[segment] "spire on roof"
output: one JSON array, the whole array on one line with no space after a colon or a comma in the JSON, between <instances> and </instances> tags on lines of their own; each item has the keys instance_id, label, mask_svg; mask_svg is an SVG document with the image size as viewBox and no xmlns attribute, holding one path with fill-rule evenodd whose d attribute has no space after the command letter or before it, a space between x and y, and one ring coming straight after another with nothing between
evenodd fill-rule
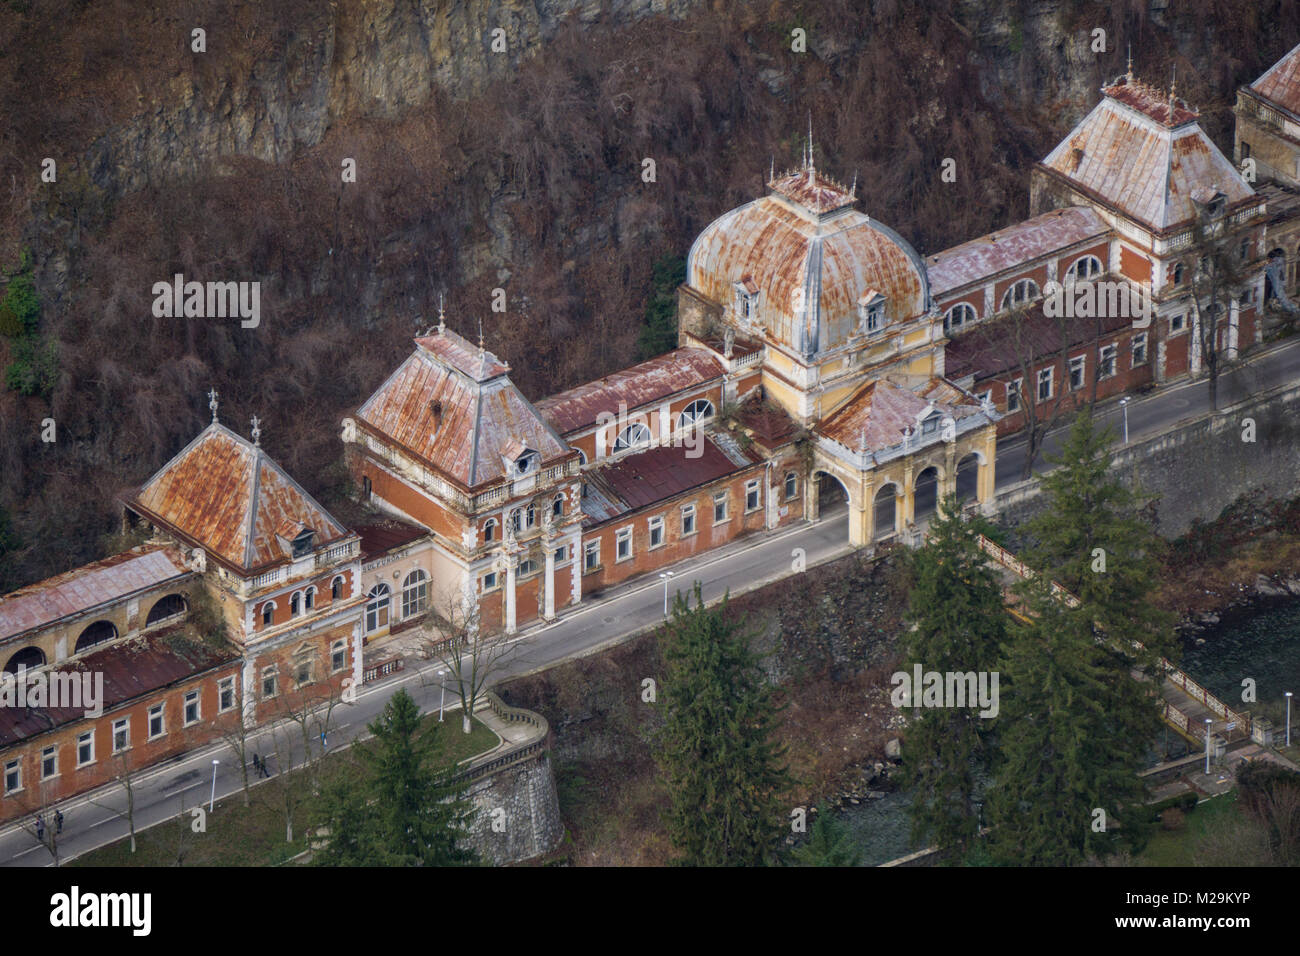
<instances>
[{"instance_id":1,"label":"spire on roof","mask_svg":"<svg viewBox=\"0 0 1300 956\"><path fill-rule=\"evenodd\" d=\"M212 415L212 423L215 424L218 422L218 393L213 386L208 393L209 400L209 405Z\"/></svg>"},{"instance_id":2,"label":"spire on roof","mask_svg":"<svg viewBox=\"0 0 1300 956\"><path fill-rule=\"evenodd\" d=\"M439 334L444 334L445 329L443 294L441 291L439 297L439 317L438 330Z\"/></svg>"},{"instance_id":3,"label":"spire on roof","mask_svg":"<svg viewBox=\"0 0 1300 956\"><path fill-rule=\"evenodd\" d=\"M260 420L255 414L251 419L251 436L255 447L260 448L260 436L261 438Z\"/></svg>"},{"instance_id":4,"label":"spire on roof","mask_svg":"<svg viewBox=\"0 0 1300 956\"><path fill-rule=\"evenodd\" d=\"M1128 49L1126 75L1126 82L1131 85L1134 80L1132 61L1131 42L1129 42Z\"/></svg>"},{"instance_id":5,"label":"spire on roof","mask_svg":"<svg viewBox=\"0 0 1300 956\"><path fill-rule=\"evenodd\" d=\"M814 148L812 131L811 112L809 109L808 118L808 124L809 128L808 137L808 158L807 169L809 176L809 183L812 184L815 180L815 169Z\"/></svg>"},{"instance_id":6,"label":"spire on roof","mask_svg":"<svg viewBox=\"0 0 1300 956\"><path fill-rule=\"evenodd\" d=\"M1168 110L1168 117L1169 125L1173 126L1173 121L1176 99L1176 65L1171 68L1171 86L1169 91Z\"/></svg>"}]
</instances>

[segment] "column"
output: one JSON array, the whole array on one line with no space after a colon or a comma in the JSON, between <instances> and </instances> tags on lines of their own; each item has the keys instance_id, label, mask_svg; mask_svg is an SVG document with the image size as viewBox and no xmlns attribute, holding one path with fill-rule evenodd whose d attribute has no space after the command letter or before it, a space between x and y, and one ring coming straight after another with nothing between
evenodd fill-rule
<instances>
[{"instance_id":1,"label":"column","mask_svg":"<svg viewBox=\"0 0 1300 956\"><path fill-rule=\"evenodd\" d=\"M811 470L805 483L804 501L805 505L805 515L808 521L815 523L820 518L819 511L818 482L815 473Z\"/></svg>"},{"instance_id":2,"label":"column","mask_svg":"<svg viewBox=\"0 0 1300 956\"><path fill-rule=\"evenodd\" d=\"M548 620L554 619L555 615L554 574L555 568L554 543L548 538L544 538L542 543L545 551L544 600L543 617Z\"/></svg>"},{"instance_id":3,"label":"column","mask_svg":"<svg viewBox=\"0 0 1300 956\"><path fill-rule=\"evenodd\" d=\"M899 512L896 516L896 528L906 534L909 524L914 523L915 514L914 510L913 463L910 457L905 462L902 479L903 491L901 501L898 505Z\"/></svg>"},{"instance_id":4,"label":"column","mask_svg":"<svg viewBox=\"0 0 1300 956\"><path fill-rule=\"evenodd\" d=\"M256 725L256 705L255 686L256 678L254 664L246 656L241 665L241 678L242 718L244 727L248 728Z\"/></svg>"},{"instance_id":5,"label":"column","mask_svg":"<svg viewBox=\"0 0 1300 956\"><path fill-rule=\"evenodd\" d=\"M518 561L515 555L505 555L506 573L505 602L505 630L508 635L516 632L517 615L516 610L516 572Z\"/></svg>"},{"instance_id":6,"label":"column","mask_svg":"<svg viewBox=\"0 0 1300 956\"><path fill-rule=\"evenodd\" d=\"M577 607L581 602L584 554L580 526L574 529L569 545L572 558L571 567L571 605Z\"/></svg>"},{"instance_id":7,"label":"column","mask_svg":"<svg viewBox=\"0 0 1300 956\"><path fill-rule=\"evenodd\" d=\"M985 514L991 514L994 509L996 494L996 426L991 426L985 430L983 447L977 474L977 498Z\"/></svg>"},{"instance_id":8,"label":"column","mask_svg":"<svg viewBox=\"0 0 1300 956\"><path fill-rule=\"evenodd\" d=\"M360 688L364 681L364 655L363 646L362 625L359 621L353 628L352 635L353 671L352 675L354 687Z\"/></svg>"}]
</instances>

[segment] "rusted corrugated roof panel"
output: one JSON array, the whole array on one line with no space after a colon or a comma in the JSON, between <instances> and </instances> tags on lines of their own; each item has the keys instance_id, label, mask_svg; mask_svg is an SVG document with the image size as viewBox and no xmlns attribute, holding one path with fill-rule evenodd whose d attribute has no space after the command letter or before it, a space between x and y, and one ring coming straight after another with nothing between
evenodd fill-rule
<instances>
[{"instance_id":1,"label":"rusted corrugated roof panel","mask_svg":"<svg viewBox=\"0 0 1300 956\"><path fill-rule=\"evenodd\" d=\"M570 453L566 445L504 373L505 366L487 361L485 375L467 373L448 358L464 352L468 343L448 330L439 335L417 340L419 347L357 411L358 420L427 462L463 488L469 489L498 480L506 475L503 455L520 445L539 452L544 463Z\"/></svg>"},{"instance_id":2,"label":"rusted corrugated roof panel","mask_svg":"<svg viewBox=\"0 0 1300 956\"><path fill-rule=\"evenodd\" d=\"M811 165L803 168L787 172L767 184L774 191L814 213L825 214L856 202L851 190L819 173Z\"/></svg>"},{"instance_id":3,"label":"rusted corrugated roof panel","mask_svg":"<svg viewBox=\"0 0 1300 956\"><path fill-rule=\"evenodd\" d=\"M618 414L622 402L629 411L660 400L678 392L702 386L723 376L723 367L713 356L703 350L687 347L677 349L650 360L547 398L537 403L537 409L560 433L565 435L595 425L601 413Z\"/></svg>"},{"instance_id":4,"label":"rusted corrugated roof panel","mask_svg":"<svg viewBox=\"0 0 1300 956\"><path fill-rule=\"evenodd\" d=\"M236 569L246 572L292 558L290 548L280 541L276 531L288 521L316 531L316 546L345 537L348 531L259 448L218 423L213 423L147 482L128 504L150 519L192 541Z\"/></svg>"},{"instance_id":5,"label":"rusted corrugated roof panel","mask_svg":"<svg viewBox=\"0 0 1300 956\"><path fill-rule=\"evenodd\" d=\"M361 559L363 563L371 561L390 551L398 549L431 533L425 528L395 519L387 518L352 529L360 538Z\"/></svg>"},{"instance_id":6,"label":"rusted corrugated roof panel","mask_svg":"<svg viewBox=\"0 0 1300 956\"><path fill-rule=\"evenodd\" d=\"M940 412L957 420L980 413L980 406L951 384L937 378L930 381L917 393L882 379L868 383L817 427L818 432L848 448L873 452L895 447L903 441L905 428L917 429L920 417L931 404Z\"/></svg>"},{"instance_id":7,"label":"rusted corrugated roof panel","mask_svg":"<svg viewBox=\"0 0 1300 956\"><path fill-rule=\"evenodd\" d=\"M924 264L905 240L859 211L850 208L826 217L793 207L777 196L767 196L730 211L708 226L695 241L688 256L687 283L697 294L731 309L735 299L735 284L749 275L760 289L755 304L755 321L778 342L806 357L842 345L862 322L858 312L859 297L868 289L877 289L886 296L886 315L894 321L903 321L927 312L930 303Z\"/></svg>"},{"instance_id":8,"label":"rusted corrugated roof panel","mask_svg":"<svg viewBox=\"0 0 1300 956\"><path fill-rule=\"evenodd\" d=\"M1261 97L1295 115L1300 116L1300 44L1289 52L1253 83L1249 88Z\"/></svg>"},{"instance_id":9,"label":"rusted corrugated roof panel","mask_svg":"<svg viewBox=\"0 0 1300 956\"><path fill-rule=\"evenodd\" d=\"M415 339L417 345L434 355L445 364L454 368L478 382L483 382L509 371L509 366L490 352L475 346L454 331L441 327L438 333Z\"/></svg>"},{"instance_id":10,"label":"rusted corrugated roof panel","mask_svg":"<svg viewBox=\"0 0 1300 956\"><path fill-rule=\"evenodd\" d=\"M974 327L951 340L945 348L945 372L949 378L959 379L971 374L978 381L1017 370L1027 362L1033 365L1094 339L1099 335L1110 335L1133 324L1133 318L1127 315L1104 316L1085 319L1066 320L1044 316L1041 301L1026 309L1022 316L1010 316Z\"/></svg>"},{"instance_id":11,"label":"rusted corrugated roof panel","mask_svg":"<svg viewBox=\"0 0 1300 956\"><path fill-rule=\"evenodd\" d=\"M740 448L729 435L705 435L698 455L692 457L693 450L685 446L661 446L619 459L604 467L587 471L588 493L583 500L583 509L589 526L644 508L720 479L757 463L760 459L752 453Z\"/></svg>"},{"instance_id":12,"label":"rusted corrugated roof panel","mask_svg":"<svg viewBox=\"0 0 1300 956\"><path fill-rule=\"evenodd\" d=\"M0 640L37 628L49 625L59 620L121 599L133 593L183 579L193 573L186 569L182 554L176 549L159 545L137 547L137 548L56 576L13 592L0 599Z\"/></svg>"},{"instance_id":13,"label":"rusted corrugated roof panel","mask_svg":"<svg viewBox=\"0 0 1300 956\"><path fill-rule=\"evenodd\" d=\"M797 425L785 410L774 403L764 401L753 395L738 407L734 416L738 424L769 449L775 449L794 438L797 431Z\"/></svg>"},{"instance_id":14,"label":"rusted corrugated roof panel","mask_svg":"<svg viewBox=\"0 0 1300 956\"><path fill-rule=\"evenodd\" d=\"M178 625L137 638L119 642L52 669L60 673L103 674L103 682L101 703L105 711L129 701L138 699L187 678L219 666L239 660L239 654L229 647L217 649L194 639L176 640L186 625ZM8 746L71 722L83 719L87 707L73 708L0 708L0 746Z\"/></svg>"},{"instance_id":15,"label":"rusted corrugated roof panel","mask_svg":"<svg viewBox=\"0 0 1300 956\"><path fill-rule=\"evenodd\" d=\"M1223 193L1228 205L1254 196L1252 189L1194 121L1195 113L1176 112L1173 128L1159 119L1159 109L1128 87L1109 87L1103 99L1045 159L1043 165L1147 227L1160 232L1191 221L1198 213L1192 201L1192 192L1203 189ZM1123 100L1115 95L1115 90L1126 91Z\"/></svg>"},{"instance_id":16,"label":"rusted corrugated roof panel","mask_svg":"<svg viewBox=\"0 0 1300 956\"><path fill-rule=\"evenodd\" d=\"M1106 234L1110 229L1096 212L1086 207L1069 207L1043 214L945 250L928 258L927 265L933 294L937 297L958 288L987 279L1002 272L1047 256L1074 245Z\"/></svg>"}]
</instances>

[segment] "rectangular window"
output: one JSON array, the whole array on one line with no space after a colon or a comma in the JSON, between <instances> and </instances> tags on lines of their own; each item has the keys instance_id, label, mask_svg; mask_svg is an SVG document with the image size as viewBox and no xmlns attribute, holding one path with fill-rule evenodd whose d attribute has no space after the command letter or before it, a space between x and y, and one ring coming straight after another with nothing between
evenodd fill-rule
<instances>
[{"instance_id":1,"label":"rectangular window","mask_svg":"<svg viewBox=\"0 0 1300 956\"><path fill-rule=\"evenodd\" d=\"M164 704L158 704L151 707L148 712L148 733L151 740L161 736L165 733L164 708Z\"/></svg>"},{"instance_id":2,"label":"rectangular window","mask_svg":"<svg viewBox=\"0 0 1300 956\"><path fill-rule=\"evenodd\" d=\"M721 523L728 520L728 495L725 491L714 496L713 501L713 519L715 524Z\"/></svg>"},{"instance_id":3,"label":"rectangular window","mask_svg":"<svg viewBox=\"0 0 1300 956\"><path fill-rule=\"evenodd\" d=\"M686 536L694 534L696 530L696 508L694 504L690 504L682 507L681 512L681 529L682 536Z\"/></svg>"},{"instance_id":4,"label":"rectangular window","mask_svg":"<svg viewBox=\"0 0 1300 956\"><path fill-rule=\"evenodd\" d=\"M1086 356L1077 356L1069 360L1069 387L1073 390L1084 388Z\"/></svg>"},{"instance_id":5,"label":"rectangular window","mask_svg":"<svg viewBox=\"0 0 1300 956\"><path fill-rule=\"evenodd\" d=\"M592 571L600 567L600 540L594 540L586 543L584 547L584 571Z\"/></svg>"},{"instance_id":6,"label":"rectangular window","mask_svg":"<svg viewBox=\"0 0 1300 956\"><path fill-rule=\"evenodd\" d=\"M184 709L183 726L189 726L199 721L200 717L200 704L198 691L190 691L185 694L184 699Z\"/></svg>"},{"instance_id":7,"label":"rectangular window","mask_svg":"<svg viewBox=\"0 0 1300 956\"><path fill-rule=\"evenodd\" d=\"M50 779L58 775L57 760L57 748L54 746L43 748L41 762L41 768L42 780Z\"/></svg>"},{"instance_id":8,"label":"rectangular window","mask_svg":"<svg viewBox=\"0 0 1300 956\"><path fill-rule=\"evenodd\" d=\"M219 712L223 713L233 708L235 703L234 676L221 679L218 683L219 695Z\"/></svg>"},{"instance_id":9,"label":"rectangular window","mask_svg":"<svg viewBox=\"0 0 1300 956\"><path fill-rule=\"evenodd\" d=\"M114 721L112 727L112 752L116 754L128 749L130 745L130 723L129 717L120 719Z\"/></svg>"},{"instance_id":10,"label":"rectangular window","mask_svg":"<svg viewBox=\"0 0 1300 956\"><path fill-rule=\"evenodd\" d=\"M1147 359L1147 333L1140 333L1135 335L1132 341L1132 365L1135 367L1146 363Z\"/></svg>"},{"instance_id":11,"label":"rectangular window","mask_svg":"<svg viewBox=\"0 0 1300 956\"><path fill-rule=\"evenodd\" d=\"M496 589L498 586L498 572L489 572L483 576L482 583L484 592Z\"/></svg>"},{"instance_id":12,"label":"rectangular window","mask_svg":"<svg viewBox=\"0 0 1300 956\"><path fill-rule=\"evenodd\" d=\"M6 795L20 791L22 789L21 770L21 764L20 759L13 759L5 763L5 770L4 783Z\"/></svg>"},{"instance_id":13,"label":"rectangular window","mask_svg":"<svg viewBox=\"0 0 1300 956\"><path fill-rule=\"evenodd\" d=\"M331 668L332 672L336 673L345 669L346 665L346 643L340 640L333 643L331 649Z\"/></svg>"},{"instance_id":14,"label":"rectangular window","mask_svg":"<svg viewBox=\"0 0 1300 956\"><path fill-rule=\"evenodd\" d=\"M300 686L311 683L313 679L313 669L311 660L300 660L296 666L296 682Z\"/></svg>"},{"instance_id":15,"label":"rectangular window","mask_svg":"<svg viewBox=\"0 0 1300 956\"><path fill-rule=\"evenodd\" d=\"M78 736L77 747L77 764L78 768L91 764L95 761L93 732L86 732Z\"/></svg>"},{"instance_id":16,"label":"rectangular window","mask_svg":"<svg viewBox=\"0 0 1300 956\"><path fill-rule=\"evenodd\" d=\"M1248 288L1243 291L1240 298L1240 304L1243 308L1252 306L1254 303L1254 288Z\"/></svg>"},{"instance_id":17,"label":"rectangular window","mask_svg":"<svg viewBox=\"0 0 1300 956\"><path fill-rule=\"evenodd\" d=\"M1039 370L1037 378L1037 398L1040 403L1048 400L1052 397L1053 391L1053 368Z\"/></svg>"},{"instance_id":18,"label":"rectangular window","mask_svg":"<svg viewBox=\"0 0 1300 956\"><path fill-rule=\"evenodd\" d=\"M1022 379L1017 378L1013 380L1008 384L1006 392L1006 403L1008 413L1020 410L1021 392L1023 383Z\"/></svg>"},{"instance_id":19,"label":"rectangular window","mask_svg":"<svg viewBox=\"0 0 1300 956\"><path fill-rule=\"evenodd\" d=\"M746 482L746 489L745 508L747 514L756 510L760 507L760 484L759 480L751 480Z\"/></svg>"},{"instance_id":20,"label":"rectangular window","mask_svg":"<svg viewBox=\"0 0 1300 956\"><path fill-rule=\"evenodd\" d=\"M632 529L629 527L618 531L616 537L616 561L623 561L629 559L632 555Z\"/></svg>"},{"instance_id":21,"label":"rectangular window","mask_svg":"<svg viewBox=\"0 0 1300 956\"><path fill-rule=\"evenodd\" d=\"M569 560L569 549L567 545L562 545L555 549L553 557L556 565L563 564Z\"/></svg>"},{"instance_id":22,"label":"rectangular window","mask_svg":"<svg viewBox=\"0 0 1300 956\"><path fill-rule=\"evenodd\" d=\"M784 486L785 500L790 501L797 497L798 491L798 480L797 476L793 471L785 475Z\"/></svg>"},{"instance_id":23,"label":"rectangular window","mask_svg":"<svg viewBox=\"0 0 1300 956\"><path fill-rule=\"evenodd\" d=\"M1170 317L1169 326L1171 334L1182 331L1185 326L1185 313L1179 313Z\"/></svg>"},{"instance_id":24,"label":"rectangular window","mask_svg":"<svg viewBox=\"0 0 1300 956\"><path fill-rule=\"evenodd\" d=\"M649 548L653 549L661 546L664 542L664 519L661 517L655 517L648 520L649 536Z\"/></svg>"},{"instance_id":25,"label":"rectangular window","mask_svg":"<svg viewBox=\"0 0 1300 956\"><path fill-rule=\"evenodd\" d=\"M1117 356L1117 347L1114 343L1101 348L1099 360L1099 372L1101 379L1112 377L1116 374L1117 366L1116 358Z\"/></svg>"}]
</instances>

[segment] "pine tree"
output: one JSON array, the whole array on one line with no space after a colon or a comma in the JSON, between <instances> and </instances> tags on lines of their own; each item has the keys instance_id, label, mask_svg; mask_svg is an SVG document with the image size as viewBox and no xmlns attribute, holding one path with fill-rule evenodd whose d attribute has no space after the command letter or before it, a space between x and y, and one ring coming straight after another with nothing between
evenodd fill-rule
<instances>
[{"instance_id":1,"label":"pine tree","mask_svg":"<svg viewBox=\"0 0 1300 956\"><path fill-rule=\"evenodd\" d=\"M360 764L358 777L338 780L324 792L324 820L330 831L328 845L316 855L320 865L439 866L474 862L477 854L463 847L471 811L455 787L448 784L451 768L442 766L438 724L422 733L419 709L406 690L399 690L389 701L383 713L369 727L374 739L354 747Z\"/></svg>"},{"instance_id":2,"label":"pine tree","mask_svg":"<svg viewBox=\"0 0 1300 956\"><path fill-rule=\"evenodd\" d=\"M942 516L930 523L927 543L913 554L910 564L912 582L906 618L913 628L903 638L904 668L910 678L917 663L923 671L989 673L997 670L1003 651L1008 619L1001 583L978 546L976 535L987 528L984 519L964 519L954 496L943 503ZM904 763L904 782L914 795L910 809L913 843L930 843L964 857L978 836L981 783L989 773L994 720L981 716L978 704L961 708L924 708L910 712Z\"/></svg>"},{"instance_id":3,"label":"pine tree","mask_svg":"<svg viewBox=\"0 0 1300 956\"><path fill-rule=\"evenodd\" d=\"M685 280L685 259L674 256L668 256L657 261L652 268L651 287L646 307L644 324L639 332L637 345L639 358L646 359L660 355L677 347L678 330L676 297L677 289Z\"/></svg>"},{"instance_id":4,"label":"pine tree","mask_svg":"<svg viewBox=\"0 0 1300 956\"><path fill-rule=\"evenodd\" d=\"M860 864L862 852L855 844L847 827L840 821L836 820L827 807L822 806L810 831L808 842L790 852L790 865L809 867L853 867Z\"/></svg>"},{"instance_id":5,"label":"pine tree","mask_svg":"<svg viewBox=\"0 0 1300 956\"><path fill-rule=\"evenodd\" d=\"M781 747L772 741L779 709L744 627L729 619L726 599L719 608L705 609L698 582L693 609L679 595L665 633L663 699L667 717L656 742L656 756L669 793L669 806L664 816L671 843L681 852L680 862L694 866L755 865L774 863L785 832L784 796L792 784Z\"/></svg>"}]
</instances>

